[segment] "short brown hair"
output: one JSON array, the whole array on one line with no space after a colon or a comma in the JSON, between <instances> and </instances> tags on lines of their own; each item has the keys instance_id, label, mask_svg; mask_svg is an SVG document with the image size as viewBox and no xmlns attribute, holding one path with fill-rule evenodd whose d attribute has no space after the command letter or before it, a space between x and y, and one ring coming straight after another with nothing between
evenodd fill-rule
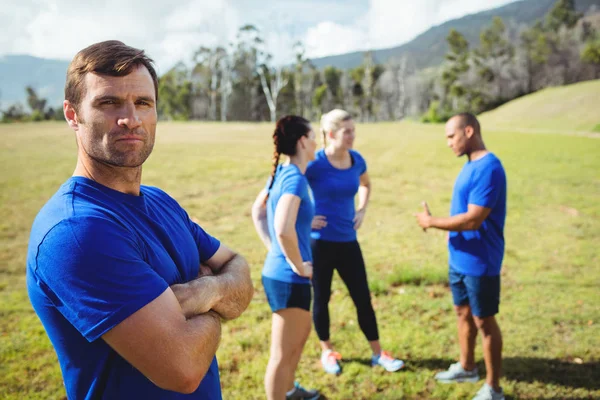
<instances>
[{"instance_id":1,"label":"short brown hair","mask_svg":"<svg viewBox=\"0 0 600 400\"><path fill-rule=\"evenodd\" d=\"M460 128L463 129L467 126L471 126L476 134L481 135L481 131L480 124L478 120L474 114L466 112L456 114L453 118L455 117L459 119L460 123Z\"/></svg>"},{"instance_id":2,"label":"short brown hair","mask_svg":"<svg viewBox=\"0 0 600 400\"><path fill-rule=\"evenodd\" d=\"M65 99L69 101L74 107L78 106L85 94L84 78L87 73L93 73L112 76L125 76L132 72L134 68L141 66L146 67L152 77L154 85L156 102L158 99L158 78L155 70L153 66L153 60L146 56L144 51L128 46L121 42L116 40L111 40L94 44L78 52L70 63L67 72L65 88Z\"/></svg>"}]
</instances>

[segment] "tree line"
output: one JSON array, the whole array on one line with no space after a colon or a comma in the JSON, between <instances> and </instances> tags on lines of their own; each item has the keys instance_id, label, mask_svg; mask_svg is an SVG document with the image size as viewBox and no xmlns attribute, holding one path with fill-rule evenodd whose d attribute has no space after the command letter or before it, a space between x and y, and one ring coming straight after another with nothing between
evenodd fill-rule
<instances>
[{"instance_id":1,"label":"tree line","mask_svg":"<svg viewBox=\"0 0 600 400\"><path fill-rule=\"evenodd\" d=\"M496 17L481 31L479 43L474 48L457 29L451 29L446 39L449 49L441 66L419 71L407 56L392 58L383 64L377 63L371 51L364 52L361 66L350 69L342 69L330 66L318 70L308 58L302 42L293 45L294 62L290 65L275 65L260 31L255 25L245 25L239 29L235 41L227 46L201 47L194 52L189 63L180 62L159 78L158 116L163 120L258 121L274 121L281 115L293 113L315 121L322 113L334 108L342 108L351 112L357 120L365 122L403 119L418 116L425 122L441 122L458 111L469 111L477 114L494 108L513 99L547 87L600 78L600 34L584 16L576 11L574 0L558 0L545 17L531 26L519 26ZM27 102L32 112L27 113L21 105L14 105L2 112L4 121L62 119L62 108L46 108L46 101L38 97L33 88L27 87Z\"/></svg>"}]
</instances>

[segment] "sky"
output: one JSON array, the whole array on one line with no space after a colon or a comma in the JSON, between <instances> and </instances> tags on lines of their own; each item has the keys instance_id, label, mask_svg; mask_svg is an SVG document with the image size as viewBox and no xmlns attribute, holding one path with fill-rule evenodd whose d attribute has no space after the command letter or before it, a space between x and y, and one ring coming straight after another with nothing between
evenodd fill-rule
<instances>
[{"instance_id":1,"label":"sky","mask_svg":"<svg viewBox=\"0 0 600 400\"><path fill-rule=\"evenodd\" d=\"M202 46L226 45L234 40L239 27L246 24L253 24L259 27L275 63L289 63L293 58L292 43L303 41L308 56L314 58L354 51L392 47L405 43L429 28L455 18L504 5L515 0L190 0L106 0L89 4L84 0L0 0L0 56L8 54L27 54L39 57L69 60L82 48L99 41L117 39L135 47L144 49L156 62L160 73L164 73L179 61L189 62L195 50Z\"/></svg>"}]
</instances>

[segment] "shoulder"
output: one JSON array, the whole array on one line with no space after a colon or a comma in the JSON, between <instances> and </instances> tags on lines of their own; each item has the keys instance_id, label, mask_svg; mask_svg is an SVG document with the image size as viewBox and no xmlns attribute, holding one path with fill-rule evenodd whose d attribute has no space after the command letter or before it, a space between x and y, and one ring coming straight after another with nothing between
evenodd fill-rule
<instances>
[{"instance_id":1,"label":"shoulder","mask_svg":"<svg viewBox=\"0 0 600 400\"><path fill-rule=\"evenodd\" d=\"M308 184L306 176L299 171L297 167L290 165L283 169L279 177L279 182L284 192L292 192L298 194L303 190L307 188ZM277 183L277 176L276 181Z\"/></svg>"},{"instance_id":2,"label":"shoulder","mask_svg":"<svg viewBox=\"0 0 600 400\"><path fill-rule=\"evenodd\" d=\"M489 153L480 165L476 169L476 173L480 175L493 175L497 177L505 175L505 171L501 161L495 154Z\"/></svg>"},{"instance_id":3,"label":"shoulder","mask_svg":"<svg viewBox=\"0 0 600 400\"><path fill-rule=\"evenodd\" d=\"M354 165L360 168L361 169L365 169L366 165L366 161L362 155L357 151L351 149L350 151L351 157L352 157L354 161Z\"/></svg>"},{"instance_id":4,"label":"shoulder","mask_svg":"<svg viewBox=\"0 0 600 400\"><path fill-rule=\"evenodd\" d=\"M178 204L176 200L160 188L152 186L142 185L141 187L141 191L144 195L152 198L170 202Z\"/></svg>"},{"instance_id":5,"label":"shoulder","mask_svg":"<svg viewBox=\"0 0 600 400\"><path fill-rule=\"evenodd\" d=\"M315 158L314 160L309 162L307 168L307 175L309 175L311 171L313 171L320 168L324 166L326 161L326 157L323 149L319 149L315 154Z\"/></svg>"}]
</instances>

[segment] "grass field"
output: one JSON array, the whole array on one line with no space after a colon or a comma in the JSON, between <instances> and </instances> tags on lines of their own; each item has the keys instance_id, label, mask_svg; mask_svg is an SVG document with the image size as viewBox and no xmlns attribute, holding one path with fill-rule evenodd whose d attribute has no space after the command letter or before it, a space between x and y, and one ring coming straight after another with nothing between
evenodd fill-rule
<instances>
[{"instance_id":1,"label":"grass field","mask_svg":"<svg viewBox=\"0 0 600 400\"><path fill-rule=\"evenodd\" d=\"M554 132L588 134L592 132L600 132L600 113L598 112L600 92L600 80L593 80L565 86L548 88L512 101L487 113L481 114L481 121L483 125L496 129L507 129L513 131L517 130L523 132Z\"/></svg>"},{"instance_id":2,"label":"grass field","mask_svg":"<svg viewBox=\"0 0 600 400\"><path fill-rule=\"evenodd\" d=\"M600 397L600 140L588 137L555 134L528 135L505 131L484 131L484 138L488 147L502 159L507 172L509 187L506 254L502 275L502 302L498 319L504 334L504 387L509 399L587 399ZM366 158L373 185L373 197L359 238L365 255L383 347L406 360L406 369L393 375L369 368L369 348L357 325L354 308L339 278L335 279L331 306L332 338L345 359L343 375L335 378L320 371L318 340L312 332L297 377L307 386L318 388L330 399L463 399L475 393L482 384L439 385L431 378L457 358L458 348L450 293L446 285L447 261L444 233L431 231L424 235L412 217L426 199L435 215L447 214L453 182L463 163L446 146L441 125L383 124L359 125L356 147ZM144 168L143 183L163 188L177 199L206 229L249 259L256 293L250 307L240 319L225 324L219 353L224 399L264 399L262 384L269 349L270 312L259 280L265 252L251 225L250 205L269 174L271 124L160 123L156 149ZM29 229L38 210L74 170L76 150L73 134L64 123L0 125L0 399L61 399L65 397L57 358L28 299L25 286L25 263ZM484 368L479 341L476 353L480 370Z\"/></svg>"}]
</instances>

